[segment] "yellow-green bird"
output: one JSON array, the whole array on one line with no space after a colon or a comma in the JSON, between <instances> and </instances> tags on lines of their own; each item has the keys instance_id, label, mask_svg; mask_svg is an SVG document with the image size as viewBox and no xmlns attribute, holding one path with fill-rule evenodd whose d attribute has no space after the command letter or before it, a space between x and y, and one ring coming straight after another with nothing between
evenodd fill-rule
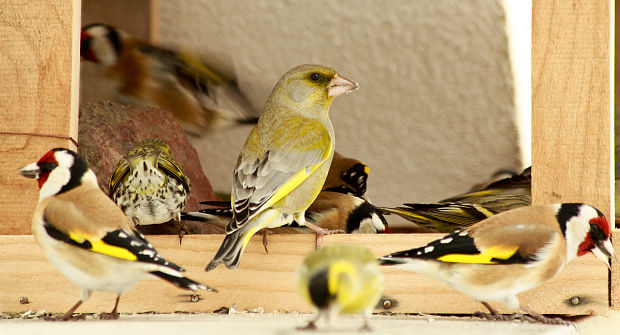
<instances>
[{"instance_id":1,"label":"yellow-green bird","mask_svg":"<svg viewBox=\"0 0 620 335\"><path fill-rule=\"evenodd\" d=\"M317 316L309 322L305 329L316 329L316 323L324 314L330 323L334 316L341 313L350 314L361 314L364 318L364 325L362 329L369 330L369 318L373 309L381 298L383 287L383 276L379 269L378 262L374 257L371 251L361 246L342 244L337 244L320 248L309 255L303 263L298 273L298 281L301 294L307 301L318 309Z\"/></svg>"},{"instance_id":2,"label":"yellow-green bird","mask_svg":"<svg viewBox=\"0 0 620 335\"><path fill-rule=\"evenodd\" d=\"M256 126L252 129L241 151L234 170L231 200L233 219L226 228L227 234L215 256L207 266L206 271L212 270L223 262L229 268L233 269L239 266L241 256L252 235L263 228L273 228L289 224L294 220L315 230L319 235L330 232L306 222L304 215L306 209L311 205L322 189L334 154L334 132L328 113L333 98L356 89L358 84L339 75L334 68L320 65L305 64L295 67L283 75L273 89Z\"/></svg>"},{"instance_id":3,"label":"yellow-green bird","mask_svg":"<svg viewBox=\"0 0 620 335\"><path fill-rule=\"evenodd\" d=\"M180 214L185 205L190 193L190 182L181 169L180 165L174 160L168 143L161 139L152 138L143 140L131 150L119 161L110 178L109 185L110 196L114 201L131 220L135 226L149 225L165 223L172 219L180 222Z\"/></svg>"},{"instance_id":4,"label":"yellow-green bird","mask_svg":"<svg viewBox=\"0 0 620 335\"><path fill-rule=\"evenodd\" d=\"M379 211L385 214L396 214L433 232L449 233L459 228L465 228L499 213L517 208L531 205L531 167L527 167L522 173L490 183L484 189L472 191L442 200L437 203L406 203L398 207L379 207Z\"/></svg>"}]
</instances>

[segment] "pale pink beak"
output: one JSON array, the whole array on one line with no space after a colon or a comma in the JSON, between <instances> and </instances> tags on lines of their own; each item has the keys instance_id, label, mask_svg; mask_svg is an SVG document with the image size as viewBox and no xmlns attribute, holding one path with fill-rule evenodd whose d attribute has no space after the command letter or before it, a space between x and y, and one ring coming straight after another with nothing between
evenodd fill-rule
<instances>
[{"instance_id":1,"label":"pale pink beak","mask_svg":"<svg viewBox=\"0 0 620 335\"><path fill-rule=\"evenodd\" d=\"M337 73L336 73L332 80L328 84L327 88L329 97L334 97L339 96L345 93L348 93L358 88L358 84L346 78L342 77Z\"/></svg>"}]
</instances>

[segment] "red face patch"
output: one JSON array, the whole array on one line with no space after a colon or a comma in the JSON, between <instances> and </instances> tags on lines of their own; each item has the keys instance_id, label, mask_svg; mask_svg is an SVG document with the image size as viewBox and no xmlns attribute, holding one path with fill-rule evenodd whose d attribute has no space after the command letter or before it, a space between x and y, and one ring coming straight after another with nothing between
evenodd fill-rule
<instances>
[{"instance_id":1,"label":"red face patch","mask_svg":"<svg viewBox=\"0 0 620 335\"><path fill-rule=\"evenodd\" d=\"M57 165L58 165L58 163L55 157L55 150L50 150L40 158L37 164L41 170L39 173L38 184L40 190L48 178L51 171L52 170L45 169L41 169L42 165L44 165L47 163L53 163Z\"/></svg>"},{"instance_id":2,"label":"red face patch","mask_svg":"<svg viewBox=\"0 0 620 335\"><path fill-rule=\"evenodd\" d=\"M608 220L604 216L600 216L594 218L589 221L589 224L598 226L601 230L597 233L600 235L600 231L602 231L607 239L609 238L610 232L610 226ZM577 255L581 256L591 251L595 246L595 242L591 232L588 232L583 242L579 245Z\"/></svg>"}]
</instances>

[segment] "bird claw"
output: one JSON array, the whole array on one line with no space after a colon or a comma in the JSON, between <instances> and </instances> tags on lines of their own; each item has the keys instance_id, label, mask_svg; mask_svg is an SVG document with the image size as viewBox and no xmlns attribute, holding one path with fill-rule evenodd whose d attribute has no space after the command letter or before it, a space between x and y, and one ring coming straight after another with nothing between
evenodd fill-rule
<instances>
[{"instance_id":1,"label":"bird claw","mask_svg":"<svg viewBox=\"0 0 620 335\"><path fill-rule=\"evenodd\" d=\"M322 236L327 235L343 233L347 233L344 230L340 229L329 230L327 229L322 229L318 231L316 231L316 234L315 249L319 248L322 242Z\"/></svg>"},{"instance_id":2,"label":"bird claw","mask_svg":"<svg viewBox=\"0 0 620 335\"><path fill-rule=\"evenodd\" d=\"M268 253L269 253L267 246L268 244L268 237L270 234L270 230L266 228L264 228L263 231L263 237L262 241L264 248L267 254Z\"/></svg>"}]
</instances>

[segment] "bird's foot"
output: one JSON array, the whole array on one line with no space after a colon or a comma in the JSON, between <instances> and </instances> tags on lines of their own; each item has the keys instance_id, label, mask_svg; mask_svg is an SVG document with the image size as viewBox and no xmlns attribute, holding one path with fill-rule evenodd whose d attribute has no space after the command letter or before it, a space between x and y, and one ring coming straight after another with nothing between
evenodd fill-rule
<instances>
[{"instance_id":1,"label":"bird's foot","mask_svg":"<svg viewBox=\"0 0 620 335\"><path fill-rule=\"evenodd\" d=\"M494 321L509 321L513 320L510 315L505 315L497 313L486 313L478 311L473 314L474 317L476 317L487 320Z\"/></svg>"},{"instance_id":2,"label":"bird's foot","mask_svg":"<svg viewBox=\"0 0 620 335\"><path fill-rule=\"evenodd\" d=\"M336 229L332 230L320 228L320 230L316 230L315 232L316 234L315 249L319 248L322 242L322 237L325 235L337 234L342 233L346 233L344 230L340 229Z\"/></svg>"},{"instance_id":3,"label":"bird's foot","mask_svg":"<svg viewBox=\"0 0 620 335\"><path fill-rule=\"evenodd\" d=\"M182 243L182 240L185 235L190 233L187 229L184 224L179 221L175 220L174 219L174 224L178 232L179 241L179 245L183 244Z\"/></svg>"},{"instance_id":4,"label":"bird's foot","mask_svg":"<svg viewBox=\"0 0 620 335\"><path fill-rule=\"evenodd\" d=\"M263 230L262 228L263 234L262 243L267 254L268 253L269 253L267 246L268 246L268 238L271 233L269 229L268 228L264 228Z\"/></svg>"},{"instance_id":5,"label":"bird's foot","mask_svg":"<svg viewBox=\"0 0 620 335\"><path fill-rule=\"evenodd\" d=\"M102 320L115 320L119 319L120 315L119 313L114 313L116 312L110 313L103 312L99 315L99 319Z\"/></svg>"},{"instance_id":6,"label":"bird's foot","mask_svg":"<svg viewBox=\"0 0 620 335\"><path fill-rule=\"evenodd\" d=\"M529 314L527 321L531 323L539 323L553 325L557 325L574 326L574 323L560 318L559 317L553 318L547 317L532 310L526 307L520 306L521 309Z\"/></svg>"}]
</instances>

